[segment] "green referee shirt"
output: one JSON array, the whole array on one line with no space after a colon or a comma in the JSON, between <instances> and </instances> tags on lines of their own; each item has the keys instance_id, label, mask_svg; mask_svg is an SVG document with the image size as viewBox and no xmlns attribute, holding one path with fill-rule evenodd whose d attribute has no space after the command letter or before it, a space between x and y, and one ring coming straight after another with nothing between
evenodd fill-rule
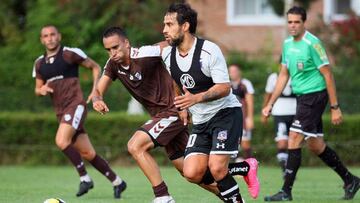
<instances>
[{"instance_id":1,"label":"green referee shirt","mask_svg":"<svg viewBox=\"0 0 360 203\"><path fill-rule=\"evenodd\" d=\"M290 75L292 87L294 94L301 95L320 91L326 89L326 84L324 79L322 75L319 70L322 66L329 64L328 58L320 40L310 32L306 31L303 37L300 41L294 41L292 36L286 39L283 44L282 61L281 63L287 67Z\"/></svg>"}]
</instances>

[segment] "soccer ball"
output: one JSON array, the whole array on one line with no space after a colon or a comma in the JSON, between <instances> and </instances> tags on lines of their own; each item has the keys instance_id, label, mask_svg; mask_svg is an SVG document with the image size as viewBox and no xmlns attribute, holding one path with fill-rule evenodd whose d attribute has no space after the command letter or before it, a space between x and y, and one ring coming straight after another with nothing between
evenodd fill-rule
<instances>
[{"instance_id":1,"label":"soccer ball","mask_svg":"<svg viewBox=\"0 0 360 203\"><path fill-rule=\"evenodd\" d=\"M51 199L47 199L43 202L46 203L67 203L65 201L59 198L49 198Z\"/></svg>"}]
</instances>

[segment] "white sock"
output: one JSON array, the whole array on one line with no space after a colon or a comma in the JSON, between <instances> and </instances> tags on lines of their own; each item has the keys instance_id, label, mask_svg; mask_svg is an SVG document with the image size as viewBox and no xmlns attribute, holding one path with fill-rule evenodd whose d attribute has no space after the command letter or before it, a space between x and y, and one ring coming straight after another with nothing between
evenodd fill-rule
<instances>
[{"instance_id":1,"label":"white sock","mask_svg":"<svg viewBox=\"0 0 360 203\"><path fill-rule=\"evenodd\" d=\"M122 183L122 179L118 176L116 176L116 179L112 182L113 186L117 186L121 184Z\"/></svg>"},{"instance_id":2,"label":"white sock","mask_svg":"<svg viewBox=\"0 0 360 203\"><path fill-rule=\"evenodd\" d=\"M89 175L87 174L83 176L80 176L80 181L83 182L91 182L92 181Z\"/></svg>"}]
</instances>

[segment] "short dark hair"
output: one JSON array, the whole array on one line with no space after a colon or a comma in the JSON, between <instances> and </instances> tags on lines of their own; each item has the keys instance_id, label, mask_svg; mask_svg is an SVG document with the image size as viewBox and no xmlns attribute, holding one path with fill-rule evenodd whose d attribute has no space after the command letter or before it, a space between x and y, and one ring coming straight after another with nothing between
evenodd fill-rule
<instances>
[{"instance_id":1,"label":"short dark hair","mask_svg":"<svg viewBox=\"0 0 360 203\"><path fill-rule=\"evenodd\" d=\"M186 22L187 22L191 25L190 26L189 30L191 34L195 34L196 33L197 23L197 12L191 8L189 4L185 3L174 3L170 5L167 11L167 13L177 13L177 20L180 25L182 25Z\"/></svg>"},{"instance_id":2,"label":"short dark hair","mask_svg":"<svg viewBox=\"0 0 360 203\"><path fill-rule=\"evenodd\" d=\"M104 31L102 36L104 37L102 38L106 38L114 35L118 35L120 37L126 38L127 40L127 36L125 30L120 27L116 26L115 26L107 28L105 31Z\"/></svg>"},{"instance_id":3,"label":"short dark hair","mask_svg":"<svg viewBox=\"0 0 360 203\"><path fill-rule=\"evenodd\" d=\"M301 15L301 18L303 22L305 22L307 18L306 10L304 8L297 6L293 6L295 7L290 8L287 13L287 15L292 14Z\"/></svg>"}]
</instances>

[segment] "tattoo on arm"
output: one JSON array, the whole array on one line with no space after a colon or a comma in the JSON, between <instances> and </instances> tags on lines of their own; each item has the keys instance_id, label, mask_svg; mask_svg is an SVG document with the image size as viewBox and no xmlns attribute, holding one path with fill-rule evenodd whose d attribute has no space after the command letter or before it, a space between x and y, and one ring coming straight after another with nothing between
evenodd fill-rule
<instances>
[{"instance_id":1,"label":"tattoo on arm","mask_svg":"<svg viewBox=\"0 0 360 203\"><path fill-rule=\"evenodd\" d=\"M212 101L218 99L222 97L221 93L217 91L208 91L210 92L206 92L202 97L202 102L207 102Z\"/></svg>"}]
</instances>

